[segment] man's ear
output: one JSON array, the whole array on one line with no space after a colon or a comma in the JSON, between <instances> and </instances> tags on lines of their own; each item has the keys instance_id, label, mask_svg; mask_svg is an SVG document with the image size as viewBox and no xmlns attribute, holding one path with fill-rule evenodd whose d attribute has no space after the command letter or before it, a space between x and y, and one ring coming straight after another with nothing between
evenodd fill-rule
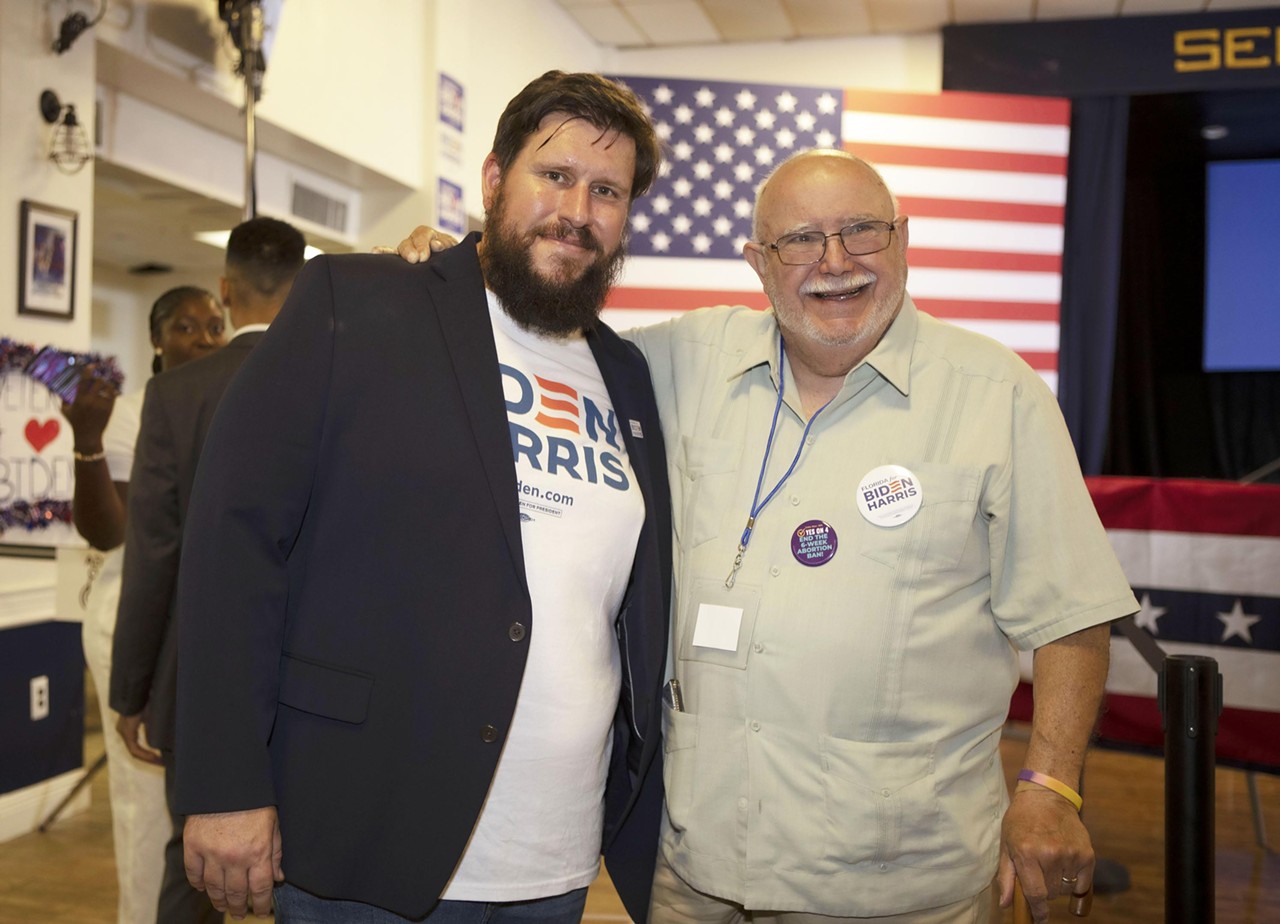
<instances>
[{"instance_id":1,"label":"man's ear","mask_svg":"<svg viewBox=\"0 0 1280 924\"><path fill-rule=\"evenodd\" d=\"M895 233L900 240L900 246L904 254L908 246L908 216L900 216L897 223L897 228Z\"/></svg>"},{"instance_id":2,"label":"man's ear","mask_svg":"<svg viewBox=\"0 0 1280 924\"><path fill-rule=\"evenodd\" d=\"M746 241L743 246L743 256L764 283L769 256L768 251L759 243L752 241Z\"/></svg>"},{"instance_id":3,"label":"man's ear","mask_svg":"<svg viewBox=\"0 0 1280 924\"><path fill-rule=\"evenodd\" d=\"M482 204L486 213L490 210L498 188L501 182L501 170L495 153L490 152L482 166Z\"/></svg>"},{"instance_id":4,"label":"man's ear","mask_svg":"<svg viewBox=\"0 0 1280 924\"><path fill-rule=\"evenodd\" d=\"M226 276L221 276L219 282L219 290L221 303L224 308L229 307L229 299L230 287L229 282Z\"/></svg>"}]
</instances>

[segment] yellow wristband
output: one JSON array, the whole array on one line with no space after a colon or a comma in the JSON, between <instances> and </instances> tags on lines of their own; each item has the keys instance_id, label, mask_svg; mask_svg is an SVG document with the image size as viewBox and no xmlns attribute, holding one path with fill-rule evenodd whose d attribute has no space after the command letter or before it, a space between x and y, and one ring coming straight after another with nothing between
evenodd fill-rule
<instances>
[{"instance_id":1,"label":"yellow wristband","mask_svg":"<svg viewBox=\"0 0 1280 924\"><path fill-rule=\"evenodd\" d=\"M1080 794L1062 782L1050 776L1028 769L1023 769L1018 776L1018 780L1032 783L1050 790L1068 800L1078 812L1082 809L1083 800Z\"/></svg>"}]
</instances>

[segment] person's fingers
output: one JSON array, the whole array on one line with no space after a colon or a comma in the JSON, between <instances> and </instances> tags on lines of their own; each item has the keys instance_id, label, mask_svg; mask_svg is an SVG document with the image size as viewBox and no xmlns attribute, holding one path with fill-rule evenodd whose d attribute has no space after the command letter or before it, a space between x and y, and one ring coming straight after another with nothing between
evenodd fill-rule
<instances>
[{"instance_id":1,"label":"person's fingers","mask_svg":"<svg viewBox=\"0 0 1280 924\"><path fill-rule=\"evenodd\" d=\"M248 884L251 909L256 916L265 917L270 914L272 905L272 894L275 881L273 877L276 866L274 862L270 864L264 863L257 863L249 869Z\"/></svg>"}]
</instances>

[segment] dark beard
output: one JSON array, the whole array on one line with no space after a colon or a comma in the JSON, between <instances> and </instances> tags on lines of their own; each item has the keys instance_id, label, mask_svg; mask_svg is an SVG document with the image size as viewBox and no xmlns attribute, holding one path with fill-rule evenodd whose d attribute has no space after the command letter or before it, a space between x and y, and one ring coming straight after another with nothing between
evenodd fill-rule
<instances>
[{"instance_id":1,"label":"dark beard","mask_svg":"<svg viewBox=\"0 0 1280 924\"><path fill-rule=\"evenodd\" d=\"M593 327L597 321L608 293L617 279L625 256L624 247L620 245L611 255L605 255L595 237L586 229L576 230L554 222L522 237L513 232L504 220L501 193L486 221L480 261L486 285L497 295L506 313L524 330L562 338ZM555 237L576 235L582 244L596 252L596 258L576 280L546 279L534 269L529 252L537 236Z\"/></svg>"}]
</instances>

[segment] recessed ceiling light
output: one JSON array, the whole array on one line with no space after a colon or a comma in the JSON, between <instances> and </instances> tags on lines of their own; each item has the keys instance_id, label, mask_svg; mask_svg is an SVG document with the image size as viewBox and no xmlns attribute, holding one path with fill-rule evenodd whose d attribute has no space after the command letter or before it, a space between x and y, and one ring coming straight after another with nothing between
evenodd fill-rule
<instances>
[{"instance_id":1,"label":"recessed ceiling light","mask_svg":"<svg viewBox=\"0 0 1280 924\"><path fill-rule=\"evenodd\" d=\"M230 229L213 231L197 232L194 236L195 240L215 247L221 250L225 250L231 233ZM308 260L325 252L321 249L308 244L304 252L304 259Z\"/></svg>"},{"instance_id":2,"label":"recessed ceiling light","mask_svg":"<svg viewBox=\"0 0 1280 924\"><path fill-rule=\"evenodd\" d=\"M1201 128L1200 133L1203 139L1211 141L1219 140L1228 136L1229 130L1226 126L1215 124L1211 125L1206 125Z\"/></svg>"}]
</instances>

